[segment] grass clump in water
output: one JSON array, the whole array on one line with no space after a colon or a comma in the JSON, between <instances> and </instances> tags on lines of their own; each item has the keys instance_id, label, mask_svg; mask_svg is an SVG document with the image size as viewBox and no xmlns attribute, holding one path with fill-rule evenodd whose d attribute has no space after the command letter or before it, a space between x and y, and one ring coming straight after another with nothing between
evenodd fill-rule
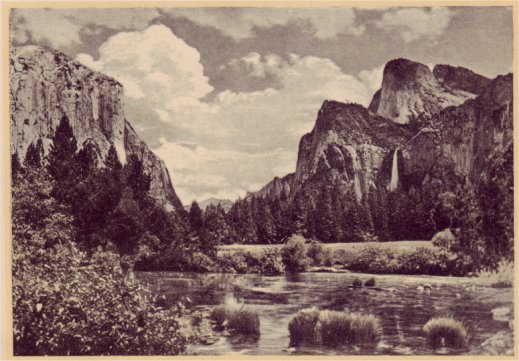
<instances>
[{"instance_id":1,"label":"grass clump in water","mask_svg":"<svg viewBox=\"0 0 519 361\"><path fill-rule=\"evenodd\" d=\"M300 311L289 323L290 343L291 346L305 345L313 345L317 344L332 347L337 347L343 345L355 345L371 343L377 340L380 336L382 331L379 320L376 316L357 313L352 313L326 310L318 311L314 308Z\"/></svg>"},{"instance_id":2,"label":"grass clump in water","mask_svg":"<svg viewBox=\"0 0 519 361\"><path fill-rule=\"evenodd\" d=\"M376 284L376 282L374 278L372 278L368 279L365 283L365 286L370 287L374 287Z\"/></svg>"},{"instance_id":3,"label":"grass clump in water","mask_svg":"<svg viewBox=\"0 0 519 361\"><path fill-rule=\"evenodd\" d=\"M292 319L289 323L288 327L290 336L290 347L302 345L312 345L317 343L316 325L318 321L319 313L318 309L314 307L301 310Z\"/></svg>"},{"instance_id":4,"label":"grass clump in water","mask_svg":"<svg viewBox=\"0 0 519 361\"><path fill-rule=\"evenodd\" d=\"M427 337L429 344L434 348L443 347L443 346L455 348L461 348L466 346L468 341L468 334L462 323L450 317L438 317L430 319L424 326L423 330Z\"/></svg>"},{"instance_id":5,"label":"grass clump in water","mask_svg":"<svg viewBox=\"0 0 519 361\"><path fill-rule=\"evenodd\" d=\"M247 335L260 335L260 323L258 314L251 310L240 308L241 309L236 309L229 307L220 306L213 309L211 313L210 317L215 323L217 327L221 329L226 328L234 331L240 334Z\"/></svg>"}]
</instances>

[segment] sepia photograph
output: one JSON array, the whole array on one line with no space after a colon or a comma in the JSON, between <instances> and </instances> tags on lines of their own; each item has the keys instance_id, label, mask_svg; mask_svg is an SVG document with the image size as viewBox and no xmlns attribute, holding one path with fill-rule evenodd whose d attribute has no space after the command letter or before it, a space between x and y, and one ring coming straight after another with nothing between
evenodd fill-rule
<instances>
[{"instance_id":1,"label":"sepia photograph","mask_svg":"<svg viewBox=\"0 0 519 361\"><path fill-rule=\"evenodd\" d=\"M10 358L25 356L266 356L432 356L517 356L514 227L514 72L517 68L516 48L517 6L516 2L399 4L395 2L271 3L155 3L123 2L3 3L5 36L4 73L5 183L8 202L5 263L8 267L6 296L11 318L5 327Z\"/></svg>"}]
</instances>

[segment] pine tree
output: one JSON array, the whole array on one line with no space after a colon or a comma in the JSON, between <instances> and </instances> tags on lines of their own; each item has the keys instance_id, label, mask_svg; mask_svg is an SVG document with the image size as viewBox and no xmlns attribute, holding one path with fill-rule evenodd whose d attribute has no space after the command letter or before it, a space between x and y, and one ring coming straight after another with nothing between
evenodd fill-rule
<instances>
[{"instance_id":1,"label":"pine tree","mask_svg":"<svg viewBox=\"0 0 519 361\"><path fill-rule=\"evenodd\" d=\"M24 162L24 166L33 168L37 169L41 167L44 154L43 144L41 138L39 138L36 144L32 143L29 146L27 150Z\"/></svg>"},{"instance_id":2,"label":"pine tree","mask_svg":"<svg viewBox=\"0 0 519 361\"><path fill-rule=\"evenodd\" d=\"M147 201L146 197L148 192L150 188L151 181L151 177L144 172L144 168L142 162L136 155L133 154L129 156L127 165L125 166L124 171L126 178L126 182L133 191L134 197L141 206Z\"/></svg>"},{"instance_id":3,"label":"pine tree","mask_svg":"<svg viewBox=\"0 0 519 361\"><path fill-rule=\"evenodd\" d=\"M18 177L18 173L19 175L21 171L21 166L17 152L13 154L11 154L11 180L13 185L15 184Z\"/></svg>"},{"instance_id":4,"label":"pine tree","mask_svg":"<svg viewBox=\"0 0 519 361\"><path fill-rule=\"evenodd\" d=\"M59 201L66 204L73 204L76 198L75 189L79 176L78 166L75 160L75 156L77 149L77 144L67 117L63 116L52 140L48 157L47 169L49 173L53 178L55 182L52 194Z\"/></svg>"}]
</instances>

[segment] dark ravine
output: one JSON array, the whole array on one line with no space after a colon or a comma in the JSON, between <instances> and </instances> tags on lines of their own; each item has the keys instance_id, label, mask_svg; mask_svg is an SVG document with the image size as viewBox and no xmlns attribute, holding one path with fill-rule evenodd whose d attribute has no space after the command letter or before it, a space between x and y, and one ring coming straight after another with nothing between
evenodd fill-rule
<instances>
[{"instance_id":1,"label":"dark ravine","mask_svg":"<svg viewBox=\"0 0 519 361\"><path fill-rule=\"evenodd\" d=\"M123 104L123 86L111 77L93 71L58 51L36 46L12 47L10 54L10 120L11 154L17 153L22 162L30 144L42 139L45 151L48 152L52 137L63 115L68 117L79 147L89 142L93 142L99 151L101 165L111 145L115 147L120 161L124 164L129 155L134 154L143 162L144 169L151 177L150 194L168 210L181 209L182 205L175 192L168 172L164 164L137 134L125 118Z\"/></svg>"}]
</instances>

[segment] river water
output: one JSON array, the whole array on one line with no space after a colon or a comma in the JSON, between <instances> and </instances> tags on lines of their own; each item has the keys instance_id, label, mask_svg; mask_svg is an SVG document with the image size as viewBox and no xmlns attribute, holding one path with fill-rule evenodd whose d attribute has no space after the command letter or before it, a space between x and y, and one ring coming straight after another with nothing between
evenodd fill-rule
<instances>
[{"instance_id":1,"label":"river water","mask_svg":"<svg viewBox=\"0 0 519 361\"><path fill-rule=\"evenodd\" d=\"M371 275L351 273L305 273L279 276L203 274L167 272L138 273L137 278L152 295L164 296L169 305L189 297L192 307L209 312L211 308L230 302L244 303L245 307L257 311L260 319L260 337L255 337L218 333L216 341L210 345L195 344L189 347L189 353L204 355L239 354L258 355L307 354L330 355L341 354L374 355L481 354L508 354L513 351L511 346L513 310L513 288L496 289L480 285L470 278L387 275ZM337 349L314 347L289 348L288 322L299 310L314 306L322 309L354 311L375 314L380 318L383 330L382 337L378 343L364 348L348 347ZM468 347L460 350L446 349L433 349L428 345L422 330L423 325L431 318L437 316L451 316L463 322L470 336ZM356 289L352 287L352 281L358 277L365 281L374 276L377 287ZM420 285L432 285L430 292L422 292Z\"/></svg>"}]
</instances>

